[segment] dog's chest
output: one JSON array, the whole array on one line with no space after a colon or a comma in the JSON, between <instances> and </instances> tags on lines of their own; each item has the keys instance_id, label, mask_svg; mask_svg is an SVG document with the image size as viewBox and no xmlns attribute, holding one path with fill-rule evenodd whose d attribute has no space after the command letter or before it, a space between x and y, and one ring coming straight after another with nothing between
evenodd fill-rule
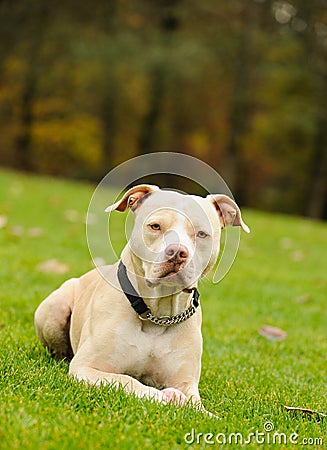
<instances>
[{"instance_id":1,"label":"dog's chest","mask_svg":"<svg viewBox=\"0 0 327 450\"><path fill-rule=\"evenodd\" d=\"M131 332L123 326L118 332L116 340L116 349L115 353L119 362L120 368L120 372L135 377L145 384L156 387L165 387L165 381L178 368L178 363L175 359L177 355L176 354L173 343L173 338L170 333L150 334L138 329Z\"/></svg>"}]
</instances>

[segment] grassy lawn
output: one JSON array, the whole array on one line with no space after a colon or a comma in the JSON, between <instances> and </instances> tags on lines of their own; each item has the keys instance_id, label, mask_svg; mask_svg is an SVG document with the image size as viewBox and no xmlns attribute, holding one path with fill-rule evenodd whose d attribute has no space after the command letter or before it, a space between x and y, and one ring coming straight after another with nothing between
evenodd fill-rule
<instances>
[{"instance_id":1,"label":"grassy lawn","mask_svg":"<svg viewBox=\"0 0 327 450\"><path fill-rule=\"evenodd\" d=\"M326 375L327 371L327 319L326 224L291 217L244 210L243 217L253 232L249 235L242 234L239 252L230 272L218 285L204 279L200 286L203 314L204 350L200 391L206 408L221 417L218 421L186 408L179 408L173 405L163 406L147 401L141 401L106 387L99 389L79 384L68 378L66 362L54 362L38 342L33 327L33 313L40 301L66 279L83 273L92 268L85 237L85 216L94 186L38 177L28 177L5 171L0 171L0 247L1 251L0 330L1 345L0 360L0 449L108 449L241 448L242 444L220 445L232 433L241 433L245 440L250 433L263 433L266 423L273 423L274 431L264 433L265 444L261 448L301 448L307 442L306 448L327 448L327 422L285 411L282 405L297 406L327 413ZM287 332L287 339L280 341L268 340L257 332L264 325L275 326ZM287 444L274 443L273 436L275 432L286 435ZM40 264L53 259L57 260L45 272ZM122 216L117 213L117 228L123 235ZM258 448L258 443L253 442L243 447Z\"/></svg>"}]
</instances>

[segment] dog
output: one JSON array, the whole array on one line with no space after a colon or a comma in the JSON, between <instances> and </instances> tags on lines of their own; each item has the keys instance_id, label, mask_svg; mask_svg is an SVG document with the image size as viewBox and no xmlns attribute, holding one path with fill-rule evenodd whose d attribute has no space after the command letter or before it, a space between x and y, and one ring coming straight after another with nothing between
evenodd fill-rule
<instances>
[{"instance_id":1,"label":"dog","mask_svg":"<svg viewBox=\"0 0 327 450\"><path fill-rule=\"evenodd\" d=\"M109 384L142 398L153 399L162 403L175 402L181 405L192 404L203 410L198 387L201 368L202 345L201 324L202 318L199 304L198 281L212 269L219 255L221 230L228 225L239 226L246 232L250 230L242 219L240 209L232 199L225 195L209 195L205 198L162 189L152 185L142 184L129 189L121 199L107 208L106 212L131 210L135 217L133 231L118 263L90 271L79 278L70 279L52 293L40 304L35 313L35 329L40 342L57 358L70 360L69 372L75 379L95 385Z\"/></svg>"}]
</instances>

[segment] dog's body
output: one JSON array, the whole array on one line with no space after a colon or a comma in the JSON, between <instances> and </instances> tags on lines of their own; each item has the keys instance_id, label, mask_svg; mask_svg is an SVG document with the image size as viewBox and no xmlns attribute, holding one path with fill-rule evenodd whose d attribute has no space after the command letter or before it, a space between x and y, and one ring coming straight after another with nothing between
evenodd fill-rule
<instances>
[{"instance_id":1,"label":"dog's body","mask_svg":"<svg viewBox=\"0 0 327 450\"><path fill-rule=\"evenodd\" d=\"M108 383L121 386L128 392L133 392L139 397L148 397L164 402L175 400L182 403L189 399L200 405L198 386L200 376L202 347L201 324L201 309L197 308L194 314L186 320L169 326L155 324L138 316L132 307L117 278L118 267L117 263L101 269L101 274L95 269L79 278L69 280L42 302L35 314L35 325L40 342L59 358L72 358L69 371L75 378L94 384ZM220 195L203 198L159 190L156 186L142 185L129 190L122 199L107 209L123 211L129 206L135 214L135 225L129 242L122 253L122 259L132 284L141 295L154 316L174 316L182 314L189 308L199 279L213 267L219 253L220 229L229 223L242 226L245 231L249 231L242 219L237 205L228 197Z\"/></svg>"}]
</instances>

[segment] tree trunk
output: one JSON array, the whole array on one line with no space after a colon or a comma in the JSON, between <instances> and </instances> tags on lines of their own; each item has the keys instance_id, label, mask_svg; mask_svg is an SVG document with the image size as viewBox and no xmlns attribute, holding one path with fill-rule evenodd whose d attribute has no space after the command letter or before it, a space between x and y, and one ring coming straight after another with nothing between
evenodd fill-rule
<instances>
[{"instance_id":1,"label":"tree trunk","mask_svg":"<svg viewBox=\"0 0 327 450\"><path fill-rule=\"evenodd\" d=\"M110 83L108 79L108 91L104 95L102 101L101 107L100 116L102 127L102 155L103 169L104 173L108 173L112 168L114 164L114 159L115 147L114 143L117 127L117 98L115 80L110 81Z\"/></svg>"},{"instance_id":2,"label":"tree trunk","mask_svg":"<svg viewBox=\"0 0 327 450\"><path fill-rule=\"evenodd\" d=\"M251 105L249 96L250 86L250 78L253 65L251 54L251 40L249 34L251 29L252 17L252 12L246 1L244 2L241 14L241 29L239 34L237 51L234 57L233 65L234 77L229 121L230 123L230 132L228 141L226 147L227 152L226 171L226 179L230 185L233 193L237 199L241 204L245 202L245 188L247 175L246 174L246 169L242 160L241 141L248 128Z\"/></svg>"},{"instance_id":3,"label":"tree trunk","mask_svg":"<svg viewBox=\"0 0 327 450\"><path fill-rule=\"evenodd\" d=\"M307 213L309 217L320 219L326 218L327 199L327 143L324 135L322 140L326 141L320 145L322 146L317 145L315 156L314 167L315 167L312 179L312 185ZM318 143L321 139L317 139Z\"/></svg>"},{"instance_id":4,"label":"tree trunk","mask_svg":"<svg viewBox=\"0 0 327 450\"><path fill-rule=\"evenodd\" d=\"M309 199L306 211L303 212L309 216L309 217L323 219L326 212L327 202L327 136L326 132L327 128L327 108L325 102L327 98L327 75L325 75L323 79L323 87L321 91L320 98L322 102L321 105L320 117L318 121L317 134L314 143L312 162L311 181L311 188L309 192Z\"/></svg>"},{"instance_id":5,"label":"tree trunk","mask_svg":"<svg viewBox=\"0 0 327 450\"><path fill-rule=\"evenodd\" d=\"M115 148L115 138L117 130L117 119L118 97L117 90L118 83L114 72L116 61L111 60L107 62L106 74L108 72L105 89L101 100L99 116L101 122L102 140L102 169L104 174L108 173L112 168L114 164ZM102 12L101 22L101 26L106 33L114 39L117 32L117 1L111 0L111 1L102 5L101 14Z\"/></svg>"},{"instance_id":6,"label":"tree trunk","mask_svg":"<svg viewBox=\"0 0 327 450\"><path fill-rule=\"evenodd\" d=\"M20 129L20 132L16 142L16 158L15 163L17 168L29 171L33 169L32 152L32 130L34 119L33 110L36 93L37 81L37 76L34 68L30 65L23 87L21 99Z\"/></svg>"},{"instance_id":7,"label":"tree trunk","mask_svg":"<svg viewBox=\"0 0 327 450\"><path fill-rule=\"evenodd\" d=\"M167 88L169 65L168 61L163 60L161 64L157 64L152 71L149 92L149 105L148 110L144 117L137 146L138 154L146 153L151 151L155 151L156 135L156 129L162 110ZM161 18L160 23L160 29L162 36L164 47L169 48L172 34L179 28L179 21L175 14L174 10L179 0L161 0L157 2L158 6L159 12Z\"/></svg>"},{"instance_id":8,"label":"tree trunk","mask_svg":"<svg viewBox=\"0 0 327 450\"><path fill-rule=\"evenodd\" d=\"M33 17L30 25L31 29L29 38L31 42L30 49L26 62L27 70L23 84L21 96L20 115L19 120L20 130L16 142L16 152L15 163L18 168L29 171L33 169L32 144L32 132L34 120L34 106L36 98L39 73L40 55L45 32L47 26L48 8L46 1L37 4L37 11L32 11Z\"/></svg>"},{"instance_id":9,"label":"tree trunk","mask_svg":"<svg viewBox=\"0 0 327 450\"><path fill-rule=\"evenodd\" d=\"M153 71L151 81L151 86L149 92L149 105L148 110L143 120L138 145L138 154L147 153L151 151L155 151L156 133L156 128L162 109L165 96L166 84L166 80L165 69L162 67L156 67Z\"/></svg>"},{"instance_id":10,"label":"tree trunk","mask_svg":"<svg viewBox=\"0 0 327 450\"><path fill-rule=\"evenodd\" d=\"M307 54L311 55L312 65L311 63L312 74L317 90L313 100L318 107L318 112L316 118L316 135L313 143L311 159L310 176L307 188L307 200L303 206L303 213L308 216L313 218L320 219L326 218L327 212L327 136L326 132L327 128L327 106L326 102L327 96L327 73L325 40L318 35L313 27L308 27L307 33L302 33L301 37ZM300 3L302 16L307 23L311 24L315 22L315 17L319 17L326 10L323 4L319 5L317 10L313 9L310 3L303 0Z\"/></svg>"}]
</instances>

